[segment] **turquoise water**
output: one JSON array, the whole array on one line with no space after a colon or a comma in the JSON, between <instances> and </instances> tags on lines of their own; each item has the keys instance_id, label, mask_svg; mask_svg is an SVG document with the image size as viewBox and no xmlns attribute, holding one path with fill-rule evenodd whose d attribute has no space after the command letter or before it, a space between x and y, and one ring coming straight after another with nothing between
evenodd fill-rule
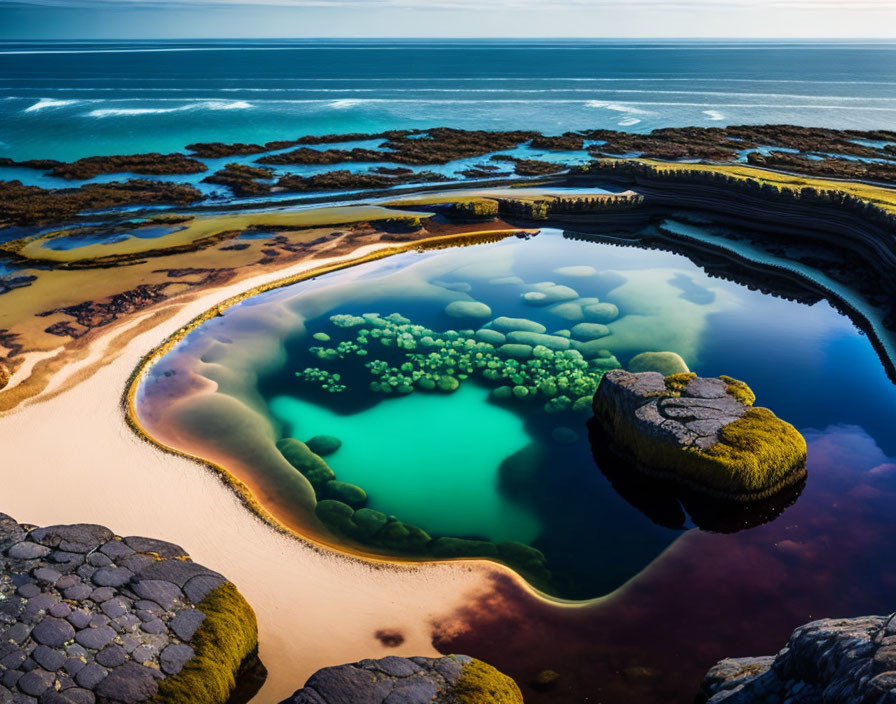
<instances>
[{"instance_id":1,"label":"turquoise water","mask_svg":"<svg viewBox=\"0 0 896 704\"><path fill-rule=\"evenodd\" d=\"M400 364L402 351L370 343L367 356L327 360L314 351L355 339L355 331L334 326L329 316L397 313L436 332L474 330L500 316L530 319L553 335L575 328L586 305L609 304L619 310L606 321L608 333L585 349L590 360L611 352L622 366L641 351L674 351L696 372L710 375L727 374L750 382L763 404L805 432L843 424L862 429L888 454L896 453L890 426L896 414L896 392L868 339L826 302L806 305L768 295L711 275L681 255L566 238L556 230L532 237L467 248L398 255L257 296L198 328L155 366L140 390L141 415L153 435L181 431L175 446L197 452L189 433L201 444L221 442L201 433L207 417L201 396L189 411L173 411L172 395L196 373L214 382L223 398L239 400L251 415L234 425L252 426L266 418L264 436L246 435L239 448L258 476L272 484L277 505L287 506L290 466L262 461L276 439L289 436L303 441L320 434L337 436L344 444L325 459L340 480L362 487L370 498L367 507L423 529L431 536L525 543L544 553L551 592L576 599L606 594L633 577L687 530L729 530L789 515L786 506L733 521L691 521L680 508L661 514L609 481L592 454L586 426L590 413L569 408L546 412L544 399L501 400L486 394L494 383L466 378L454 393L385 394L368 389L373 377L364 363L378 358ZM296 374L313 367L339 373L343 391L332 393ZM445 311L455 301L479 301L491 308L487 319L458 319ZM532 306L525 294L546 290L545 281L560 287L567 300Z\"/></svg>"},{"instance_id":2,"label":"turquoise water","mask_svg":"<svg viewBox=\"0 0 896 704\"><path fill-rule=\"evenodd\" d=\"M211 41L0 44L0 157L71 159L92 155L181 150L196 141L257 142L316 134L381 131L394 128L448 126L476 129L532 129L552 133L585 128L609 128L642 131L668 126L781 123L864 129L896 128L896 52L892 43L770 41L432 40L339 40L235 41Z\"/></svg>"},{"instance_id":3,"label":"turquoise water","mask_svg":"<svg viewBox=\"0 0 896 704\"><path fill-rule=\"evenodd\" d=\"M340 479L364 487L371 497L368 507L391 514L441 535L457 534L459 525L463 526L462 532L495 542L514 541L529 543L539 534L539 521L532 512L502 496L498 488L498 469L501 462L534 440L525 431L523 420L516 414L488 403L488 390L467 383L448 397L418 394L399 399L389 399L360 414L344 415L300 398L280 396L270 402L271 413L289 429L289 434L303 441L317 435L335 435L343 444L327 461Z\"/></svg>"}]
</instances>

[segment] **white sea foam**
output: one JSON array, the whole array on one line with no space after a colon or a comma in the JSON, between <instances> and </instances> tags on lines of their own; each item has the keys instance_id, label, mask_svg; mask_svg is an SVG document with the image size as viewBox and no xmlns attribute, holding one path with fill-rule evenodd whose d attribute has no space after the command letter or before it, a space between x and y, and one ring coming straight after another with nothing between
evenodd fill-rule
<instances>
[{"instance_id":1,"label":"white sea foam","mask_svg":"<svg viewBox=\"0 0 896 704\"><path fill-rule=\"evenodd\" d=\"M244 101L201 101L170 108L101 108L90 111L86 116L98 118L172 113L205 109L212 110L228 110L249 109L254 107L251 103Z\"/></svg>"},{"instance_id":2,"label":"white sea foam","mask_svg":"<svg viewBox=\"0 0 896 704\"><path fill-rule=\"evenodd\" d=\"M630 114L648 114L647 111L628 105L612 102L596 100L586 101L586 107L599 109L603 109Z\"/></svg>"},{"instance_id":3,"label":"white sea foam","mask_svg":"<svg viewBox=\"0 0 896 704\"><path fill-rule=\"evenodd\" d=\"M621 119L617 124L624 127L631 126L641 123L641 119L631 116L627 117Z\"/></svg>"},{"instance_id":4,"label":"white sea foam","mask_svg":"<svg viewBox=\"0 0 896 704\"><path fill-rule=\"evenodd\" d=\"M342 99L331 102L326 106L335 109L350 109L369 101L358 99Z\"/></svg>"},{"instance_id":5,"label":"white sea foam","mask_svg":"<svg viewBox=\"0 0 896 704\"><path fill-rule=\"evenodd\" d=\"M75 104L79 102L78 100L70 99L59 99L43 98L36 103L25 109L25 112L35 112L49 108L63 107Z\"/></svg>"},{"instance_id":6,"label":"white sea foam","mask_svg":"<svg viewBox=\"0 0 896 704\"><path fill-rule=\"evenodd\" d=\"M710 120L715 121L720 121L725 119L725 115L721 112L717 110L703 110L703 114L707 116Z\"/></svg>"}]
</instances>

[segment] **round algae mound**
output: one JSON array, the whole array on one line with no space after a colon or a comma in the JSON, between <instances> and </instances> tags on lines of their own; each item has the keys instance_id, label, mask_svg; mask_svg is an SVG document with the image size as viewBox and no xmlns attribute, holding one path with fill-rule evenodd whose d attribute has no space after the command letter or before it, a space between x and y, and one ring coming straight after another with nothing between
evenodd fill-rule
<instances>
[{"instance_id":1,"label":"round algae mound","mask_svg":"<svg viewBox=\"0 0 896 704\"><path fill-rule=\"evenodd\" d=\"M547 328L538 322L523 318L513 318L501 316L490 322L491 328L503 332L509 332L518 331L538 333L545 333Z\"/></svg>"},{"instance_id":2,"label":"round algae mound","mask_svg":"<svg viewBox=\"0 0 896 704\"><path fill-rule=\"evenodd\" d=\"M584 307L583 312L586 319L596 323L608 323L619 317L619 310L617 306L611 303L602 302L604 303L596 303Z\"/></svg>"},{"instance_id":3,"label":"round algae mound","mask_svg":"<svg viewBox=\"0 0 896 704\"><path fill-rule=\"evenodd\" d=\"M676 353L667 351L661 352L645 352L637 355L631 359L628 365L628 371L635 373L651 371L662 373L664 376L668 376L681 373L687 373L690 371L687 365L680 355Z\"/></svg>"},{"instance_id":4,"label":"round algae mound","mask_svg":"<svg viewBox=\"0 0 896 704\"><path fill-rule=\"evenodd\" d=\"M317 435L306 442L307 448L319 456L326 456L331 454L338 450L342 444L339 439L328 435Z\"/></svg>"},{"instance_id":5,"label":"round algae mound","mask_svg":"<svg viewBox=\"0 0 896 704\"><path fill-rule=\"evenodd\" d=\"M588 341L597 339L608 336L612 331L605 325L597 323L579 323L571 328L571 334L576 339L584 341Z\"/></svg>"},{"instance_id":6,"label":"round algae mound","mask_svg":"<svg viewBox=\"0 0 896 704\"><path fill-rule=\"evenodd\" d=\"M446 305L445 313L450 316L456 318L487 318L491 317L492 312L489 306L483 303L475 301L455 301Z\"/></svg>"}]
</instances>

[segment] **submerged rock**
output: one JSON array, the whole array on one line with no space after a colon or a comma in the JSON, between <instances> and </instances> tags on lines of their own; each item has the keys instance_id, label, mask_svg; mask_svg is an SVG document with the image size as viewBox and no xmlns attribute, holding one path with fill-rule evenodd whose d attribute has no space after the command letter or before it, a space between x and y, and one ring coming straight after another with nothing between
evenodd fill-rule
<instances>
[{"instance_id":1,"label":"submerged rock","mask_svg":"<svg viewBox=\"0 0 896 704\"><path fill-rule=\"evenodd\" d=\"M805 440L793 426L779 419L769 409L752 407L755 397L745 384L729 377L700 378L693 374L679 374L665 377L657 372L632 373L616 369L604 375L593 401L595 420L614 449L630 458L638 468L650 474L672 478L705 492L740 500L752 500L767 496L804 477L807 450Z\"/></svg>"},{"instance_id":2,"label":"submerged rock","mask_svg":"<svg viewBox=\"0 0 896 704\"><path fill-rule=\"evenodd\" d=\"M467 656L454 655L440 658L411 657L405 658L391 656L376 660L363 660L357 663L324 668L312 675L304 686L281 704L321 704L325 702L361 704L462 704L523 704L522 694L514 681L491 666Z\"/></svg>"},{"instance_id":3,"label":"submerged rock","mask_svg":"<svg viewBox=\"0 0 896 704\"><path fill-rule=\"evenodd\" d=\"M490 307L483 303L476 301L453 301L446 306L445 313L451 317L458 318L473 318L486 319L492 316Z\"/></svg>"},{"instance_id":4,"label":"submerged rock","mask_svg":"<svg viewBox=\"0 0 896 704\"><path fill-rule=\"evenodd\" d=\"M673 352L663 351L665 352L646 352L639 354L632 358L627 366L628 370L635 373L644 372L658 372L666 376L683 373L687 373L690 371L686 363L681 356Z\"/></svg>"},{"instance_id":5,"label":"submerged rock","mask_svg":"<svg viewBox=\"0 0 896 704\"><path fill-rule=\"evenodd\" d=\"M761 704L767 702L789 702L793 704L812 704L823 701L843 704L886 703L896 700L896 646L892 643L896 637L896 616L869 616L850 619L829 619L812 622L795 630L784 648L776 656L727 659L721 661L708 672L701 685L701 699L712 704Z\"/></svg>"},{"instance_id":6,"label":"submerged rock","mask_svg":"<svg viewBox=\"0 0 896 704\"><path fill-rule=\"evenodd\" d=\"M98 702L172 704L189 701L198 704L225 704L238 687L249 699L263 683L264 669L257 657L257 627L254 611L225 577L196 563L178 545L141 537L119 537L103 526L84 524L51 526L44 528L22 525L0 513L0 702Z\"/></svg>"},{"instance_id":7,"label":"submerged rock","mask_svg":"<svg viewBox=\"0 0 896 704\"><path fill-rule=\"evenodd\" d=\"M318 435L309 439L306 444L308 449L315 454L322 457L329 455L335 452L341 447L342 443L338 438L327 435Z\"/></svg>"}]
</instances>

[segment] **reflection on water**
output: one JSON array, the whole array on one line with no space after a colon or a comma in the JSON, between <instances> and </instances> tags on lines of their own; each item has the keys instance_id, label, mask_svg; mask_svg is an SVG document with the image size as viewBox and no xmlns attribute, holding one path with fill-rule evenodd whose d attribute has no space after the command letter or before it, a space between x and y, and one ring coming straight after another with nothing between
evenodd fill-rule
<instances>
[{"instance_id":1,"label":"reflection on water","mask_svg":"<svg viewBox=\"0 0 896 704\"><path fill-rule=\"evenodd\" d=\"M867 340L824 302L811 306L774 298L710 276L682 256L564 238L552 230L535 237L467 248L400 255L254 297L201 326L156 365L139 388L140 417L153 435L173 446L214 459L234 471L281 520L329 540L343 540L314 519L314 489L274 446L279 439L335 435L343 445L326 459L338 479L367 491L366 517L415 525L429 536L525 544L542 552L549 576L538 585L562 596L581 599L607 594L638 574L689 528L727 532L775 519L800 493L741 517L680 497L671 503L650 499L622 485L610 467L595 468L586 427L589 414L565 387L550 395L525 379L473 377L451 370L460 388L452 394L410 389L418 382L397 380L387 395L365 364L382 357L401 377L401 354L419 354L369 342L363 359L347 346L339 358L338 343L357 343L356 331L335 329L331 315L394 314L439 336L451 330L464 339L495 342L488 355L502 354L499 345L527 338L496 339L514 333L496 318L524 319L542 337L530 341L576 351L591 374L649 350L679 353L692 370L709 377L724 373L748 381L764 404L802 430L846 422L860 425L887 444L886 419L896 417L896 396ZM308 382L307 368L340 375L337 393ZM496 398L486 390L507 384L508 396ZM456 302L484 304L485 309L449 305ZM525 458L525 469L507 474ZM382 541L368 548L383 551Z\"/></svg>"}]
</instances>

